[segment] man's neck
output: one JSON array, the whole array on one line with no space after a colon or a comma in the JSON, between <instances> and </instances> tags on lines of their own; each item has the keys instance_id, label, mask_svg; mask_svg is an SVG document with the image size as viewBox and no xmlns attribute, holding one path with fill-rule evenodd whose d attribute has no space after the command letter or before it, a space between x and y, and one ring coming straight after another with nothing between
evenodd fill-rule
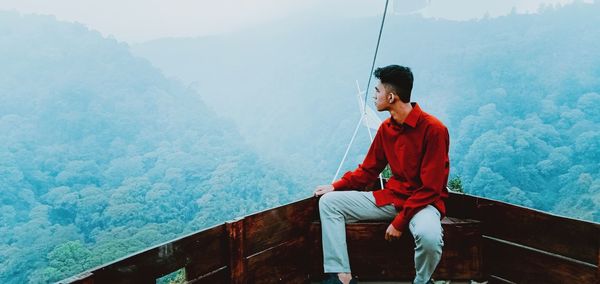
<instances>
[{"instance_id":1,"label":"man's neck","mask_svg":"<svg viewBox=\"0 0 600 284\"><path fill-rule=\"evenodd\" d=\"M410 102L408 103L398 102L400 103L394 104L393 104L389 111L391 115L393 120L399 124L402 124L412 109L413 108Z\"/></svg>"}]
</instances>

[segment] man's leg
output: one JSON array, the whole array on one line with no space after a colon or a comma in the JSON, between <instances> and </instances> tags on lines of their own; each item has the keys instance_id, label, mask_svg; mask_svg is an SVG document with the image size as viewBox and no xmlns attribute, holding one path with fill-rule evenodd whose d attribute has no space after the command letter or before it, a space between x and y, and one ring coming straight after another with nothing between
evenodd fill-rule
<instances>
[{"instance_id":1,"label":"man's leg","mask_svg":"<svg viewBox=\"0 0 600 284\"><path fill-rule=\"evenodd\" d=\"M418 284L428 283L435 269L441 258L443 244L443 230L441 226L439 211L433 205L428 205L413 216L409 224L409 228L415 240L415 265L416 275L413 283Z\"/></svg>"},{"instance_id":2,"label":"man's leg","mask_svg":"<svg viewBox=\"0 0 600 284\"><path fill-rule=\"evenodd\" d=\"M338 273L343 272L348 273L351 271L347 249L345 227L345 223L349 223L356 222L360 220L391 220L397 213L393 205L377 207L372 192L356 191L334 191L325 194L319 198L319 207L322 230L322 237L324 264L324 273Z\"/></svg>"}]
</instances>

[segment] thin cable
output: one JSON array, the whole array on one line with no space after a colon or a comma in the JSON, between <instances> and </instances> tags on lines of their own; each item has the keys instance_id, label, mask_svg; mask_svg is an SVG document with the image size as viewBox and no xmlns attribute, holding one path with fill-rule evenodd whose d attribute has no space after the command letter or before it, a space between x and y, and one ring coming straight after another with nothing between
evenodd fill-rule
<instances>
[{"instance_id":1,"label":"thin cable","mask_svg":"<svg viewBox=\"0 0 600 284\"><path fill-rule=\"evenodd\" d=\"M374 66L376 61L377 56L383 29L388 7L389 0L386 0L384 11L380 28L376 47L372 63L371 69L369 73L368 82L367 87L365 91L365 97L363 107L363 113L366 113L366 105L367 101L368 93L370 86L372 75L374 70Z\"/></svg>"},{"instance_id":2,"label":"thin cable","mask_svg":"<svg viewBox=\"0 0 600 284\"><path fill-rule=\"evenodd\" d=\"M332 181L332 183L336 181L338 175L341 169L343 164L345 161L350 148L357 134L359 128L362 122L363 118L363 116L362 115L357 124L353 135L342 160L340 163L335 175Z\"/></svg>"},{"instance_id":3,"label":"thin cable","mask_svg":"<svg viewBox=\"0 0 600 284\"><path fill-rule=\"evenodd\" d=\"M374 139L372 134L371 129L368 124L368 117L365 112L363 115L365 121L365 125L367 129L371 143L373 143ZM383 177L381 173L379 175L379 179L381 187L382 188L384 187L383 182ZM356 83L358 94L359 97L361 92L360 87L358 81L359 80L356 80ZM360 106L364 107L364 104ZM361 101L360 101L361 103L363 102Z\"/></svg>"},{"instance_id":4,"label":"thin cable","mask_svg":"<svg viewBox=\"0 0 600 284\"><path fill-rule=\"evenodd\" d=\"M363 105L362 104L363 110L363 114L358 122L353 135L342 160L339 165L335 175L332 181L332 184L336 180L342 166L345 161L350 148L355 138L361 123L363 120L367 121L366 114L366 107L368 92L370 85L372 75L377 56L381 38L382 32L386 17L389 0L386 0L381 24L379 32L378 37L377 43L369 76L367 87L365 91L365 97ZM380 173L380 182L383 188L382 176ZM369 129L369 135L371 139L371 143L373 140L372 135ZM366 127L369 128L367 124ZM357 84L358 87L358 81Z\"/></svg>"}]
</instances>

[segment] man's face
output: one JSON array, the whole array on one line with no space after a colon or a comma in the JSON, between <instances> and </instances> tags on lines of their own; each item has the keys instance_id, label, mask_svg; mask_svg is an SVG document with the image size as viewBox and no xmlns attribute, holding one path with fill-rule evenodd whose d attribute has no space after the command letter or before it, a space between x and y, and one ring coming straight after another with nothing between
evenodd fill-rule
<instances>
[{"instance_id":1,"label":"man's face","mask_svg":"<svg viewBox=\"0 0 600 284\"><path fill-rule=\"evenodd\" d=\"M390 94L387 90L384 84L382 84L379 80L379 82L375 87L374 103L375 106L378 111L383 111L388 110L390 105L389 102Z\"/></svg>"}]
</instances>

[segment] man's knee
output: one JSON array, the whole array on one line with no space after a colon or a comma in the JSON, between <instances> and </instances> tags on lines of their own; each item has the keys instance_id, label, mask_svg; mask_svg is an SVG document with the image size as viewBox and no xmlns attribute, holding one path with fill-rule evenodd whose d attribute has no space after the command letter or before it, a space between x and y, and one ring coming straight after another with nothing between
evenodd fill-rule
<instances>
[{"instance_id":1,"label":"man's knee","mask_svg":"<svg viewBox=\"0 0 600 284\"><path fill-rule=\"evenodd\" d=\"M443 245L443 236L440 228L429 226L422 226L415 228L414 232L415 242L422 247L425 251L438 251Z\"/></svg>"},{"instance_id":2,"label":"man's knee","mask_svg":"<svg viewBox=\"0 0 600 284\"><path fill-rule=\"evenodd\" d=\"M322 210L330 207L335 203L338 198L338 194L341 192L328 192L320 197L319 202L319 209Z\"/></svg>"},{"instance_id":3,"label":"man's knee","mask_svg":"<svg viewBox=\"0 0 600 284\"><path fill-rule=\"evenodd\" d=\"M329 192L321 196L319 200L319 211L323 214L336 214L343 210L347 205L349 191L332 191L334 192Z\"/></svg>"}]
</instances>

